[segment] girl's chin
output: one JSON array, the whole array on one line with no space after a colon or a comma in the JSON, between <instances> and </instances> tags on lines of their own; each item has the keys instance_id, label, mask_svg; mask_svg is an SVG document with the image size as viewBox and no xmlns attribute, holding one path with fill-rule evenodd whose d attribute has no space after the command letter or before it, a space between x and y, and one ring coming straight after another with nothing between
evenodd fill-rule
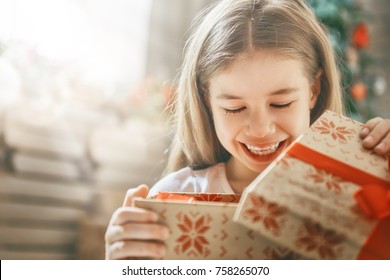
<instances>
[{"instance_id":1,"label":"girl's chin","mask_svg":"<svg viewBox=\"0 0 390 280\"><path fill-rule=\"evenodd\" d=\"M261 166L258 165L256 166L251 165L253 166L246 166L252 171L253 171L254 174L256 174L255 178L256 177L264 171L269 165L270 164L265 164Z\"/></svg>"}]
</instances>

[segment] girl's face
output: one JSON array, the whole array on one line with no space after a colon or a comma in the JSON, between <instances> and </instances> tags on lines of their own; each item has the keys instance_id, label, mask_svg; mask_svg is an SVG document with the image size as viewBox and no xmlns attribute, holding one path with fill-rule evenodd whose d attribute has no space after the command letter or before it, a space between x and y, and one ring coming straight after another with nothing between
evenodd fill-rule
<instances>
[{"instance_id":1,"label":"girl's face","mask_svg":"<svg viewBox=\"0 0 390 280\"><path fill-rule=\"evenodd\" d=\"M212 78L209 83L208 101L212 114L217 135L221 143L232 156L227 165L228 178L242 178L242 180L252 180L261 172L298 136L307 130L310 125L310 111L315 105L320 87L319 77L313 84L304 73L302 64L298 60L277 57L270 52L257 52L252 55L240 55L226 70Z\"/></svg>"}]
</instances>

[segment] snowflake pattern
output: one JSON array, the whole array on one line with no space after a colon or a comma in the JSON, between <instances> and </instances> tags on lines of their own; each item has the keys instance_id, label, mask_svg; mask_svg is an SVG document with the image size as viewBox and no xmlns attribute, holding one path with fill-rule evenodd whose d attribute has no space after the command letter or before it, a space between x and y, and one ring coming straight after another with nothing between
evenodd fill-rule
<instances>
[{"instance_id":1,"label":"snowflake pattern","mask_svg":"<svg viewBox=\"0 0 390 280\"><path fill-rule=\"evenodd\" d=\"M233 194L223 194L205 193L201 193L194 195L195 200L199 201L216 202L228 202L235 203L239 202L241 195Z\"/></svg>"},{"instance_id":2,"label":"snowflake pattern","mask_svg":"<svg viewBox=\"0 0 390 280\"><path fill-rule=\"evenodd\" d=\"M341 178L336 176L321 169L315 168L313 172L306 174L306 179L311 180L309 181L314 181L314 183L324 184L329 191L333 191L336 193L341 193L342 191L342 183L345 182Z\"/></svg>"},{"instance_id":3,"label":"snowflake pattern","mask_svg":"<svg viewBox=\"0 0 390 280\"><path fill-rule=\"evenodd\" d=\"M177 226L181 231L181 235L176 241L178 245L175 249L177 254L185 254L188 256L192 255L195 256L202 256L206 257L210 252L207 246L211 243L206 239L205 234L210 228L210 224L213 219L208 215L201 215L193 214L192 218L188 215L182 215L180 212L177 216L178 222Z\"/></svg>"},{"instance_id":4,"label":"snowflake pattern","mask_svg":"<svg viewBox=\"0 0 390 280\"><path fill-rule=\"evenodd\" d=\"M339 255L342 248L340 245L345 242L345 238L341 235L335 233L335 232L322 228L319 224L306 222L298 232L298 236L295 244L298 248L302 249L307 252L314 252L318 255L320 259L336 259Z\"/></svg>"},{"instance_id":5,"label":"snowflake pattern","mask_svg":"<svg viewBox=\"0 0 390 280\"><path fill-rule=\"evenodd\" d=\"M324 118L324 119L319 120L319 122L313 125L313 128L322 134L329 134L334 140L338 140L341 143L346 143L349 139L350 141L355 133L356 135L356 133L353 129L349 129L345 126L336 126L335 123Z\"/></svg>"},{"instance_id":6,"label":"snowflake pattern","mask_svg":"<svg viewBox=\"0 0 390 280\"><path fill-rule=\"evenodd\" d=\"M268 203L263 197L251 195L249 198L250 205L247 206L244 214L244 218L248 219L253 223L262 223L266 230L270 231L273 235L278 236L285 221L286 220L285 215L286 209L280 206L275 203Z\"/></svg>"}]
</instances>

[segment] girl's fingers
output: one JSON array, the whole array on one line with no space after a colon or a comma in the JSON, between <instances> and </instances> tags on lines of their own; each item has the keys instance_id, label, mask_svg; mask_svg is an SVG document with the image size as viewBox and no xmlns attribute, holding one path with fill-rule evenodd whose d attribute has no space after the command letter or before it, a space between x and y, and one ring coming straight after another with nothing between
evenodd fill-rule
<instances>
[{"instance_id":1,"label":"girl's fingers","mask_svg":"<svg viewBox=\"0 0 390 280\"><path fill-rule=\"evenodd\" d=\"M383 121L383 119L379 117L377 117L372 119L371 119L367 121L365 125L363 127L360 133L360 135L363 139L364 138L372 131L374 127L382 121Z\"/></svg>"},{"instance_id":2,"label":"girl's fingers","mask_svg":"<svg viewBox=\"0 0 390 280\"><path fill-rule=\"evenodd\" d=\"M139 197L146 198L148 194L149 190L149 188L147 185L143 184L135 188L132 188L127 191L123 204L123 206L130 206L132 205L132 201L134 197Z\"/></svg>"},{"instance_id":3,"label":"girl's fingers","mask_svg":"<svg viewBox=\"0 0 390 280\"><path fill-rule=\"evenodd\" d=\"M368 149L372 149L379 154L384 155L390 152L390 120L385 120L381 118L375 118L368 121L363 128L360 134L363 140L363 146Z\"/></svg>"},{"instance_id":4,"label":"girl's fingers","mask_svg":"<svg viewBox=\"0 0 390 280\"><path fill-rule=\"evenodd\" d=\"M135 197L140 197L144 198L147 196L149 189L146 185L141 185L136 188L130 189L127 191L126 196L123 203L123 207L118 208L113 214L110 220L109 225L121 224L125 224L131 222L138 222L143 223L156 222L158 219L158 215L151 211L141 208L131 207L132 201Z\"/></svg>"},{"instance_id":5,"label":"girl's fingers","mask_svg":"<svg viewBox=\"0 0 390 280\"><path fill-rule=\"evenodd\" d=\"M164 243L154 242L148 242L128 240L118 241L108 245L106 245L106 259L122 259L130 257L133 258L161 258L165 256L166 249Z\"/></svg>"},{"instance_id":6,"label":"girl's fingers","mask_svg":"<svg viewBox=\"0 0 390 280\"><path fill-rule=\"evenodd\" d=\"M380 143L375 146L373 150L374 150L374 152L380 155L389 155L390 153L390 133L388 133L380 142Z\"/></svg>"},{"instance_id":7,"label":"girl's fingers","mask_svg":"<svg viewBox=\"0 0 390 280\"><path fill-rule=\"evenodd\" d=\"M109 225L122 225L131 222L145 223L156 222L158 221L158 216L155 212L147 210L142 208L132 207L119 207L113 214L109 223Z\"/></svg>"},{"instance_id":8,"label":"girl's fingers","mask_svg":"<svg viewBox=\"0 0 390 280\"><path fill-rule=\"evenodd\" d=\"M110 244L118 241L125 240L151 240L162 241L166 240L169 236L169 231L167 227L163 225L159 224L130 223L123 225L113 225L108 228L106 232L105 239L106 243Z\"/></svg>"},{"instance_id":9,"label":"girl's fingers","mask_svg":"<svg viewBox=\"0 0 390 280\"><path fill-rule=\"evenodd\" d=\"M162 242L167 239L169 235L169 231L166 226L156 223L158 220L158 215L151 211L141 208L131 207L133 199L136 197L146 198L150 189L145 185L141 185L136 188L128 190L122 206L113 213L109 225L105 234L106 254L106 259L143 258L162 258L165 254L165 246Z\"/></svg>"}]
</instances>

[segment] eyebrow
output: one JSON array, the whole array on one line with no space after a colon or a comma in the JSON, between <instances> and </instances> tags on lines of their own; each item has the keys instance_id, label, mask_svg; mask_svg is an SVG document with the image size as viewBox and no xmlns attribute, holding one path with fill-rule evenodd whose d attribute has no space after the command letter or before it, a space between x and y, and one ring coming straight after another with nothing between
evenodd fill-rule
<instances>
[{"instance_id":1,"label":"eyebrow","mask_svg":"<svg viewBox=\"0 0 390 280\"><path fill-rule=\"evenodd\" d=\"M281 89L270 93L269 95L271 96L278 95L283 95L288 94L294 92L298 90L297 88L284 88L286 89ZM215 98L219 99L232 100L242 99L242 97L238 95L229 94L225 93L222 93Z\"/></svg>"}]
</instances>

